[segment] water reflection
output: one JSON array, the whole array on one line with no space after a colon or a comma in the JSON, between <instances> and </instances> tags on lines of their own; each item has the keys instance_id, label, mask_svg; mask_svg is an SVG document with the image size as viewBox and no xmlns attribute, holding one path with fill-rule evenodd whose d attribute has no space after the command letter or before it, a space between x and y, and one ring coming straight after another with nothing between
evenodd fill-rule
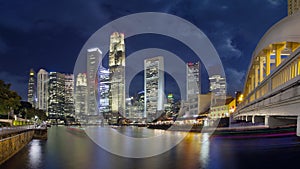
<instances>
[{"instance_id":1,"label":"water reflection","mask_svg":"<svg viewBox=\"0 0 300 169\"><path fill-rule=\"evenodd\" d=\"M139 132L136 132L136 129L132 127L128 127L125 129L116 130L109 127L88 127L84 130L90 138L99 146L107 151L120 156L131 158L145 158L155 156L166 152L178 144L185 137L186 133L182 131L179 135L176 132L166 131L163 132L155 130L150 130L145 128L141 128ZM129 133L134 133L130 135L140 135L135 137L128 136ZM152 137L140 137L144 135ZM120 131L126 133L128 134L119 133Z\"/></svg>"},{"instance_id":2,"label":"water reflection","mask_svg":"<svg viewBox=\"0 0 300 169\"><path fill-rule=\"evenodd\" d=\"M298 137L252 139L235 140L231 139L213 138L208 135L210 134L190 133L176 146L163 154L147 158L126 158L118 156L104 150L94 143L82 132L74 131L62 126L58 127L51 127L48 131L48 141L34 140L27 146L7 162L0 166L1 169L97 169L198 169L204 168L208 169L213 168L247 169L258 168L294 168L291 166L297 166L300 155L300 141ZM111 144L124 144L123 151L128 151L130 152L139 151L140 147L136 147L134 143L115 139ZM150 151L154 148L163 148L156 145L156 142L143 145L143 149ZM164 135L171 135L174 137L180 137L187 134L182 132L174 132L166 131ZM150 130L143 128L138 132L142 135L147 135L147 132L163 132ZM167 145L174 140L170 137L164 140L164 144ZM100 139L105 137L105 133L97 132ZM124 131L129 132L130 128Z\"/></svg>"},{"instance_id":3,"label":"water reflection","mask_svg":"<svg viewBox=\"0 0 300 169\"><path fill-rule=\"evenodd\" d=\"M30 144L29 153L29 162L30 168L34 169L38 169L40 167L42 160L41 161L42 154L41 150L42 148L40 142L40 140L32 140Z\"/></svg>"},{"instance_id":4,"label":"water reflection","mask_svg":"<svg viewBox=\"0 0 300 169\"><path fill-rule=\"evenodd\" d=\"M209 159L209 155L210 141L210 134L208 133L202 133L202 134L198 136L202 138L198 141L201 142L200 158L200 162L201 162L204 168L206 168L208 164Z\"/></svg>"}]
</instances>

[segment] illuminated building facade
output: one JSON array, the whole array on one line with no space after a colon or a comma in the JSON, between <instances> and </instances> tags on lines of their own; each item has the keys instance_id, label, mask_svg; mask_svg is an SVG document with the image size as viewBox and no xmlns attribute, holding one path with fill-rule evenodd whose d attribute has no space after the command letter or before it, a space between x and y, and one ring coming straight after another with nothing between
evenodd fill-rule
<instances>
[{"instance_id":1,"label":"illuminated building facade","mask_svg":"<svg viewBox=\"0 0 300 169\"><path fill-rule=\"evenodd\" d=\"M134 121L138 121L141 122L145 120L144 117L144 91L139 91L135 96L128 98L126 98L126 114L127 118L128 118Z\"/></svg>"},{"instance_id":2,"label":"illuminated building facade","mask_svg":"<svg viewBox=\"0 0 300 169\"><path fill-rule=\"evenodd\" d=\"M63 119L64 117L65 96L65 75L57 72L50 72L49 75L49 89L48 110L49 118L52 119Z\"/></svg>"},{"instance_id":3,"label":"illuminated building facade","mask_svg":"<svg viewBox=\"0 0 300 169\"><path fill-rule=\"evenodd\" d=\"M85 73L80 73L76 76L75 93L75 116L79 119L85 115L87 114L87 78Z\"/></svg>"},{"instance_id":4,"label":"illuminated building facade","mask_svg":"<svg viewBox=\"0 0 300 169\"><path fill-rule=\"evenodd\" d=\"M125 51L124 34L116 32L114 32L110 37L110 41L109 62L109 70L110 74L109 78L110 84L109 99L110 97L109 103L111 111L116 115L119 114L125 116Z\"/></svg>"},{"instance_id":5,"label":"illuminated building facade","mask_svg":"<svg viewBox=\"0 0 300 169\"><path fill-rule=\"evenodd\" d=\"M226 98L226 79L222 77L219 75L214 75L209 78L210 82L210 90L212 93L212 98L211 105L213 106L217 104L223 104L219 102L221 102L225 100Z\"/></svg>"},{"instance_id":6,"label":"illuminated building facade","mask_svg":"<svg viewBox=\"0 0 300 169\"><path fill-rule=\"evenodd\" d=\"M109 85L110 87L109 78L109 70L106 69L102 67L98 69L98 103L99 111L105 118L106 119L110 119L111 117L109 102Z\"/></svg>"},{"instance_id":7,"label":"illuminated building facade","mask_svg":"<svg viewBox=\"0 0 300 169\"><path fill-rule=\"evenodd\" d=\"M48 105L48 99L49 93L48 89L49 81L49 75L47 71L43 69L40 69L37 74L37 108L41 110L47 111Z\"/></svg>"},{"instance_id":8,"label":"illuminated building facade","mask_svg":"<svg viewBox=\"0 0 300 169\"><path fill-rule=\"evenodd\" d=\"M73 116L75 112L74 103L74 75L72 74L65 74L65 96L64 100L65 102L64 109L65 115Z\"/></svg>"},{"instance_id":9,"label":"illuminated building facade","mask_svg":"<svg viewBox=\"0 0 300 169\"><path fill-rule=\"evenodd\" d=\"M144 60L144 80L145 102L145 106L144 110L145 110L144 116L146 117L148 121L152 121L156 119L159 115L160 111L163 111L163 107L164 85L164 62L163 57L159 56L157 57L151 58Z\"/></svg>"},{"instance_id":10,"label":"illuminated building facade","mask_svg":"<svg viewBox=\"0 0 300 169\"><path fill-rule=\"evenodd\" d=\"M211 108L209 116L212 119L223 118L228 117L235 111L236 107L236 99L232 98L233 97L229 97L225 100L227 101L223 104L216 105L212 107Z\"/></svg>"},{"instance_id":11,"label":"illuminated building facade","mask_svg":"<svg viewBox=\"0 0 300 169\"><path fill-rule=\"evenodd\" d=\"M167 102L168 103L164 104L164 109L167 116L169 117L173 116L174 112L174 98L173 93L172 95L171 93L167 95Z\"/></svg>"},{"instance_id":12,"label":"illuminated building facade","mask_svg":"<svg viewBox=\"0 0 300 169\"><path fill-rule=\"evenodd\" d=\"M137 98L136 96L134 104L135 106L134 117L137 119L143 119L144 117L144 110L145 96L144 91L140 91L139 93L138 91Z\"/></svg>"},{"instance_id":13,"label":"illuminated building facade","mask_svg":"<svg viewBox=\"0 0 300 169\"><path fill-rule=\"evenodd\" d=\"M186 83L187 91L187 97L186 95L188 106L188 113L185 115L188 117L197 116L199 112L198 99L198 94L202 93L201 92L200 73L200 63L198 62L194 63L187 63L186 68L187 85Z\"/></svg>"},{"instance_id":14,"label":"illuminated building facade","mask_svg":"<svg viewBox=\"0 0 300 169\"><path fill-rule=\"evenodd\" d=\"M36 107L36 82L35 73L33 69L31 69L29 74L28 89L27 101L32 104L33 107Z\"/></svg>"},{"instance_id":15,"label":"illuminated building facade","mask_svg":"<svg viewBox=\"0 0 300 169\"><path fill-rule=\"evenodd\" d=\"M87 98L87 106L88 110L87 114L90 115L97 115L99 114L97 108L96 95L97 87L98 89L97 76L98 67L101 57L102 59L102 53L99 48L91 48L87 50L87 93L88 93Z\"/></svg>"}]
</instances>

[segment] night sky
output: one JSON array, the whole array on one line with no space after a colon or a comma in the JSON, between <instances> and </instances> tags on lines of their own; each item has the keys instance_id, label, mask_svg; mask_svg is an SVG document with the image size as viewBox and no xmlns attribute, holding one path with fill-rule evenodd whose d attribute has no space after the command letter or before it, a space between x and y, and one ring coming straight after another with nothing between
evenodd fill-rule
<instances>
[{"instance_id":1,"label":"night sky","mask_svg":"<svg viewBox=\"0 0 300 169\"><path fill-rule=\"evenodd\" d=\"M27 84L29 71L31 67L36 71L41 68L45 68L48 71L54 71L72 73L78 55L82 47L91 35L100 28L111 21L120 17L131 14L141 12L162 12L172 14L183 18L194 24L205 33L215 47L223 63L228 84L228 92L232 95L234 91L243 89L244 77L249 65L252 53L263 34L275 23L287 15L287 4L286 0L251 0L247 1L237 0L141 0L134 1L114 0L105 1L93 0L8 0L0 0L0 79L12 84L12 88L18 92L24 100L27 99ZM145 48L154 47L161 48L175 53L181 56L194 55L190 52L185 52L185 46L181 44L182 48L175 48L173 47L177 42L166 37L145 35L128 38L125 40L126 46L126 55ZM208 80L203 79L203 92L207 92L207 86ZM139 83L135 89L138 90L142 89L142 83ZM202 77L207 78L205 69Z\"/></svg>"}]
</instances>

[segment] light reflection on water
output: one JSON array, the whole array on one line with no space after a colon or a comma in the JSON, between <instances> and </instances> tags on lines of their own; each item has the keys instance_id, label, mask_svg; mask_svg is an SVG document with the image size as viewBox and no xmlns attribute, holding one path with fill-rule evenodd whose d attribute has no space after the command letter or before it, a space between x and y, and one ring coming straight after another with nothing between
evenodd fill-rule
<instances>
[{"instance_id":1,"label":"light reflection on water","mask_svg":"<svg viewBox=\"0 0 300 169\"><path fill-rule=\"evenodd\" d=\"M116 155L131 158L144 158L156 156L165 152L166 152L178 144L185 137L186 133L182 132L181 133L175 132L166 131L162 132L154 130L155 131L144 128L139 128L142 129L137 132L136 127L131 127L121 128L117 130L113 129L109 127L86 127L85 130L88 136L98 145L102 148ZM146 135L149 137L140 137ZM132 132L134 134L128 134Z\"/></svg>"},{"instance_id":2,"label":"light reflection on water","mask_svg":"<svg viewBox=\"0 0 300 169\"><path fill-rule=\"evenodd\" d=\"M32 140L29 147L29 164L30 168L34 169L38 169L40 167L42 160L41 162L42 154L41 150L42 148L40 142L40 140Z\"/></svg>"},{"instance_id":3,"label":"light reflection on water","mask_svg":"<svg viewBox=\"0 0 300 169\"><path fill-rule=\"evenodd\" d=\"M68 169L162 169L194 169L204 168L208 169L213 168L247 169L254 168L292 168L292 166L298 165L298 160L300 157L300 139L296 137L234 140L230 139L214 138L205 133L189 133L177 146L166 152L160 155L148 158L139 159L131 158L126 158L114 155L102 149L87 137L84 132L74 131L62 126L57 127L53 126L48 131L49 136L47 141L39 140L33 140L22 150L15 156L0 166L1 169ZM148 136L152 133L167 133L177 137L184 135L186 133L155 130L149 130L145 128L139 128L138 133L142 136ZM113 140L117 144L127 144L123 151L138 151L135 145L130 142L122 142L122 140ZM157 144L154 142L144 146L150 150ZM164 144L170 144L173 139L166 139ZM128 128L123 130L129 133L133 129ZM104 138L106 135L98 135Z\"/></svg>"},{"instance_id":4,"label":"light reflection on water","mask_svg":"<svg viewBox=\"0 0 300 169\"><path fill-rule=\"evenodd\" d=\"M201 143L200 158L200 162L202 163L203 167L206 167L208 165L209 157L210 139L209 141L209 139L210 135L207 133L203 133L202 135L198 135L198 139L199 139L198 142ZM202 138L199 138L200 136Z\"/></svg>"}]
</instances>

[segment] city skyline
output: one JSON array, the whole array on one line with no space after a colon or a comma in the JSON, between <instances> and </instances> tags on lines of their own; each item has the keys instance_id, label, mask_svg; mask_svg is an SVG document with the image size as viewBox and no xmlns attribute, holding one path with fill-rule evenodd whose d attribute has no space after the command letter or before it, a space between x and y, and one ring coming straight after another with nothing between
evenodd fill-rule
<instances>
[{"instance_id":1,"label":"city skyline","mask_svg":"<svg viewBox=\"0 0 300 169\"><path fill-rule=\"evenodd\" d=\"M214 0L146 0L133 2L94 0L77 0L71 3L65 0L55 1L44 0L35 2L0 2L0 40L0 101L0 167L6 169L15 168L34 169L38 168L77 169L85 168L118 169L162 168L167 169L221 168L239 169L268 168L276 169L289 168L297 168L300 153L300 0L253 0L249 1L231 0L224 1Z\"/></svg>"},{"instance_id":2,"label":"city skyline","mask_svg":"<svg viewBox=\"0 0 300 169\"><path fill-rule=\"evenodd\" d=\"M72 72L73 66L76 58L78 54L78 50L91 34L110 20L132 13L137 12L150 11L165 12L179 16L192 22L202 30L209 38L215 46L224 64L226 75L230 78L225 78L232 83L228 88L230 93L236 90L242 90L247 66L250 62L251 54L262 34L273 24L287 15L287 1L267 1L251 1L246 5L240 2L231 1L225 2L216 2L212 1L204 2L192 2L186 3L179 1L173 5L169 2L161 2L157 4L150 2L146 2L150 7L138 9L138 3L131 4L133 10L127 13L124 9L129 6L121 6L122 3L110 2L104 3L99 1L100 9L107 9L107 4L113 7L119 9L120 13L111 14L106 10L102 16L108 16L100 18L85 10L81 11L85 13L92 19L90 20L82 21L87 24L80 24L85 30L74 36L73 35L79 28L77 22L71 21L71 27L66 26L63 19L52 15L48 16L46 14L50 8L40 8L44 11L36 11L41 13L40 18L33 19L24 19L24 26L16 27L10 21L14 20L18 23L23 23L18 21L22 12L17 10L16 14L11 17L2 18L4 27L0 26L0 30L6 30L7 33L1 37L1 55L6 56L4 61L5 65L1 63L0 78L8 82L12 83L12 88L18 92L25 101L26 98L28 81L27 76L29 70L32 66L36 70L44 67L61 72ZM134 37L125 40L128 45L126 52L128 54L147 45L141 44L143 38ZM75 32L70 31L64 34L59 33L59 30L48 28L55 23L50 19L54 17L59 21L56 23L64 29L68 29L75 30ZM11 67L12 59L21 56L19 52L23 52L22 63L17 70ZM160 47L170 50L171 46L165 45L161 43L151 44L154 41L149 41L149 46ZM60 35L61 39L54 35L57 41L53 39L45 40L43 37L50 33ZM178 55L184 57L191 56L183 51L178 50ZM17 41L24 45L24 48L12 41L11 38L17 39ZM9 6L17 2L7 2L3 5ZM247 18L247 22L243 22L244 18L242 16L252 16ZM29 52L23 51L26 49L39 49ZM207 17L199 16L204 10ZM31 4L25 4L24 9L27 10ZM31 43L26 43L27 39L31 36ZM77 8L74 6L69 6L71 11ZM240 16L236 16L237 13L243 11ZM93 19L99 21L95 25ZM44 35L36 38L36 34ZM189 11L188 13L184 7L188 7ZM215 10L206 10L210 7ZM58 65L56 60L61 60ZM202 83L209 83L205 77L206 81ZM17 3L14 7L19 8ZM2 10L5 16L6 11ZM254 6L257 10L253 11ZM84 5L86 9L91 10ZM13 36L12 34L21 36ZM229 64L233 62L237 64ZM11 50L16 52L10 52Z\"/></svg>"}]
</instances>

